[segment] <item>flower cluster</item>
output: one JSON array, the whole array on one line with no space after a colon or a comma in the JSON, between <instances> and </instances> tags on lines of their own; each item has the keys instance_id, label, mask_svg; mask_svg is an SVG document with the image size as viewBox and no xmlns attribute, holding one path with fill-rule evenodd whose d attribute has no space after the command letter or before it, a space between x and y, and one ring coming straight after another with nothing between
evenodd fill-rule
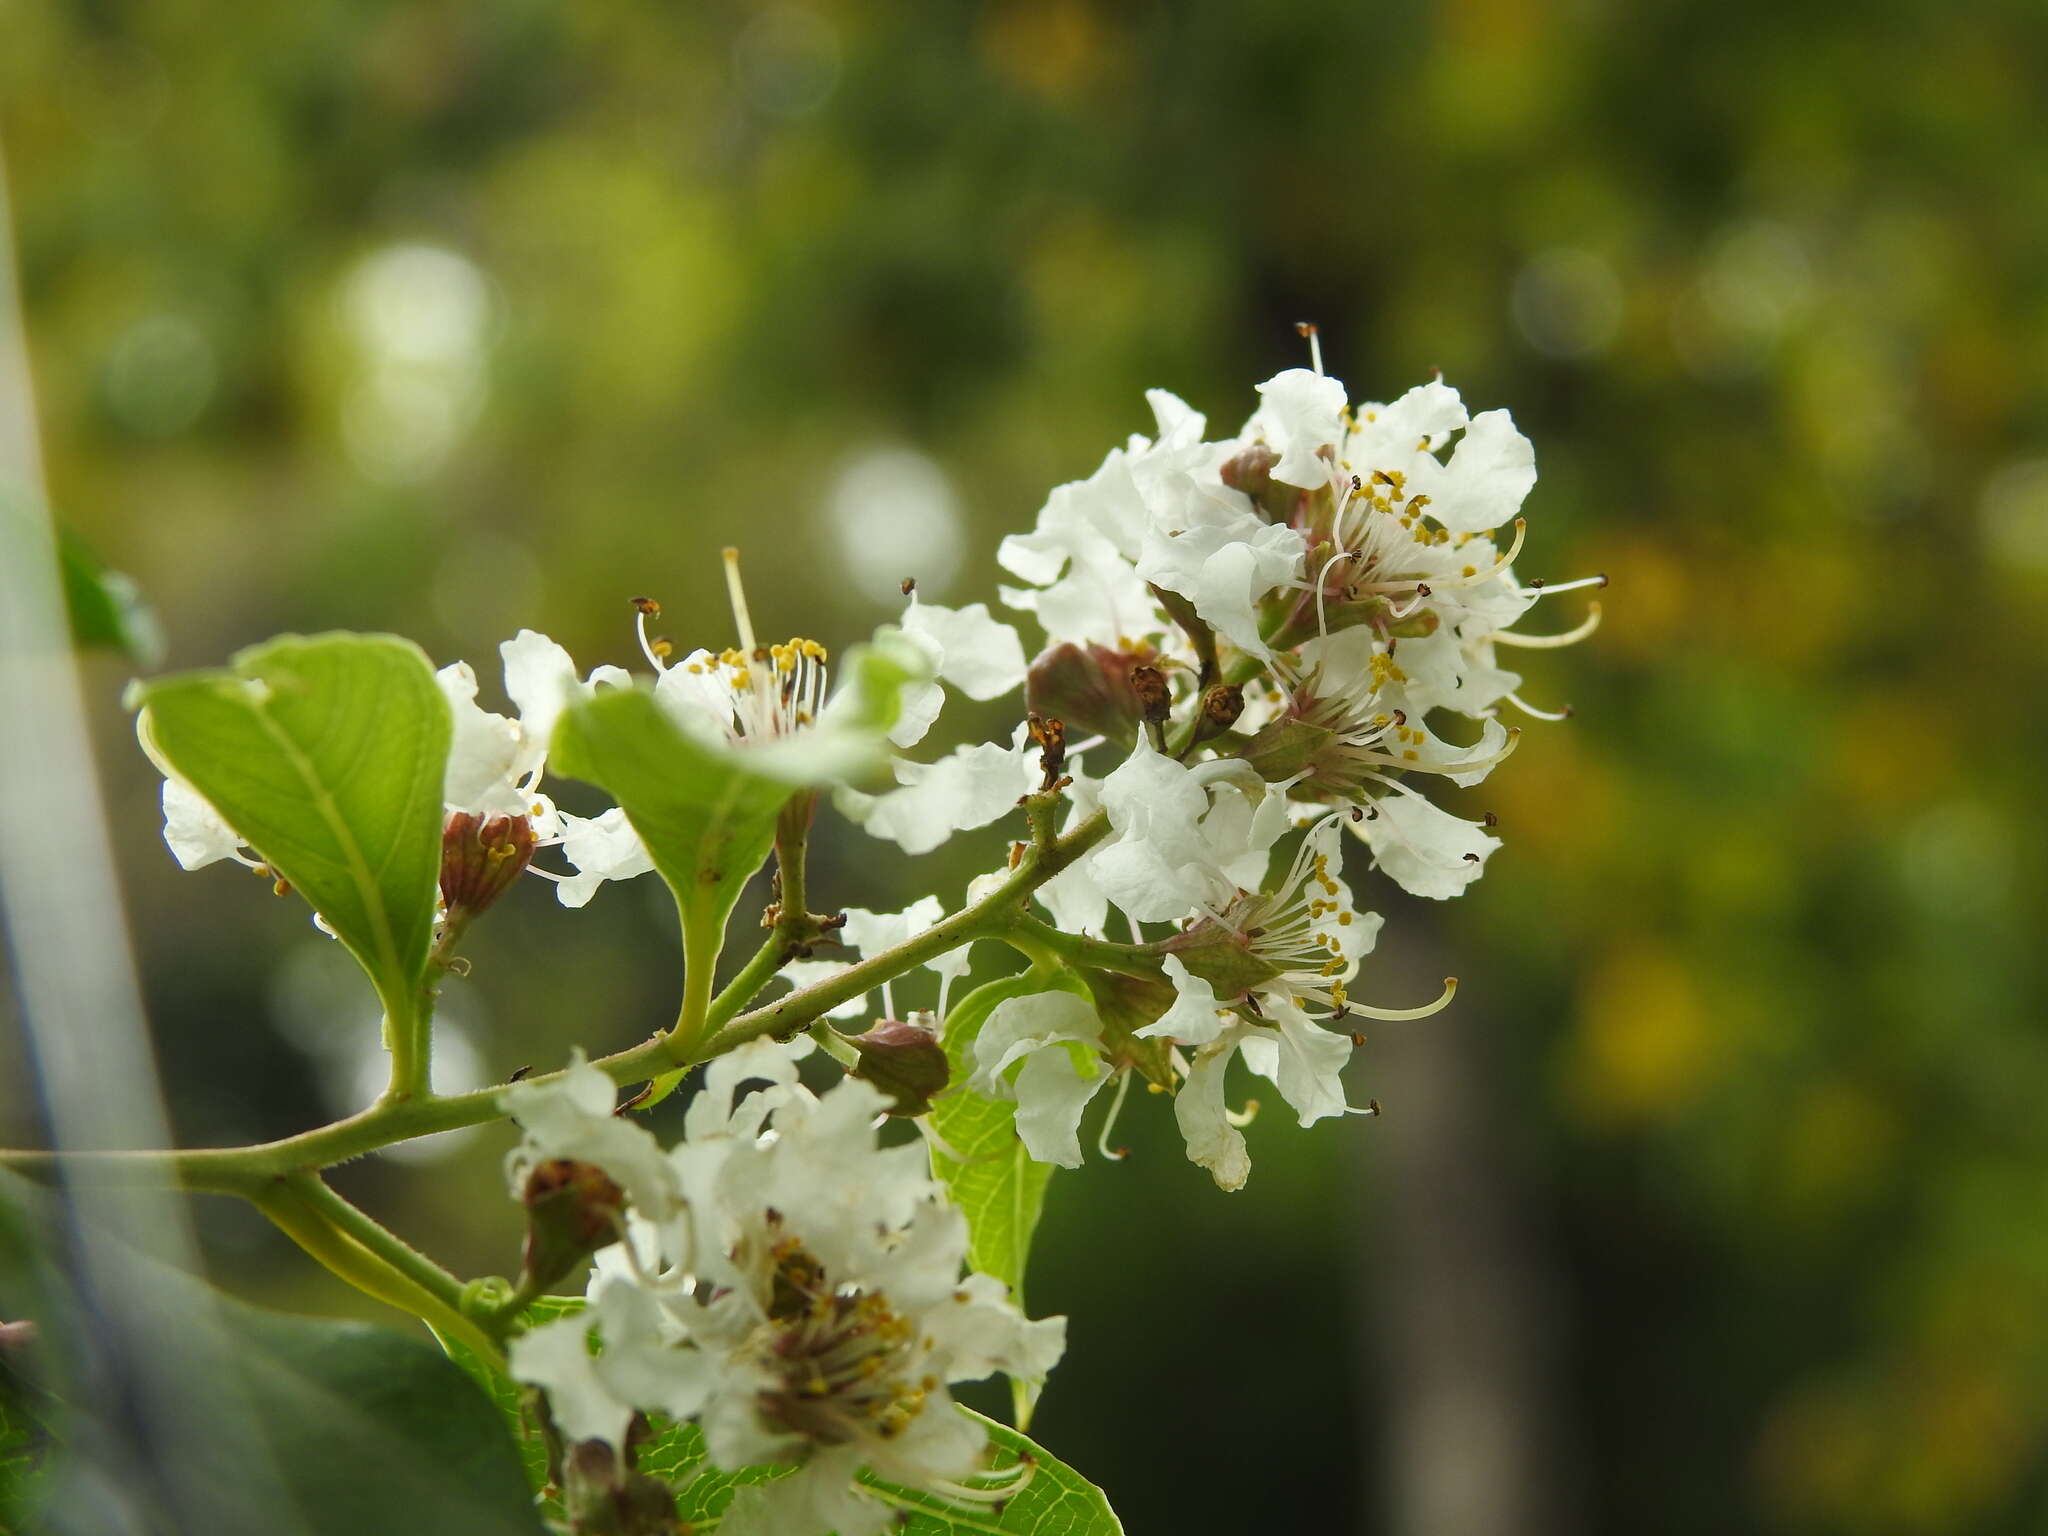
<instances>
[{"instance_id":1,"label":"flower cluster","mask_svg":"<svg viewBox=\"0 0 2048 1536\"><path fill-rule=\"evenodd\" d=\"M411 656L414 729L388 777L412 786L445 739L437 927L427 947L430 808L408 788L411 969L352 929L341 902L324 898L387 999L395 1103L421 1092L433 993L468 925L530 869L578 908L604 883L659 870L677 900L685 968L677 1021L636 1047L504 1091L501 1105L526 1131L508 1171L530 1220L521 1281L481 1314L569 1447L552 1462L576 1529L618 1528L628 1506L669 1522L668 1492L633 1463L649 1413L695 1424L715 1467L762 1469L719 1518L731 1536L879 1533L893 1518L871 1486L964 1506L997 1506L1035 1473L1030 1457L991 1473L982 1426L952 1403L949 1384L1004 1372L1031 1391L1064 1350L1064 1320L1027 1321L1000 1278L966 1271L970 1252L1015 1277L1036 1214L1010 1133L1039 1162L1079 1166L1084 1115L1108 1087L1100 1150L1134 1081L1170 1096L1189 1158L1229 1190L1250 1176L1232 1066L1269 1081L1301 1125L1352 1112L1343 1078L1360 1019L1420 1019L1449 1003L1456 982L1414 1007L1365 1002L1361 975L1383 924L1355 898L1343 865L1429 900L1459 896L1501 845L1492 819L1456 815L1430 789L1479 785L1517 746L1502 709L1556 719L1524 702L1501 651L1573 644L1599 622L1532 636L1517 627L1544 598L1604 580L1545 585L1516 578L1535 455L1504 411L1473 413L1438 379L1385 404L1357 403L1316 363L1267 380L1249 422L1224 438L1174 395L1151 392L1156 434L1131 438L1000 546L1001 601L1044 632L1037 655L984 602L942 607L904 583L905 610L837 664L814 638L757 639L731 549L724 557L736 644L683 648L656 632L660 604L635 598L637 641L652 678L605 665L583 675L560 645L528 629L500 647L509 715L481 706L476 672ZM953 910L929 893L900 911L812 910L805 854L819 802L912 856L1009 817L1020 836ZM149 702L138 729L163 768L166 842L188 869L226 858L276 874L192 781L243 812L302 886L323 878L241 795L238 761L216 761L152 725ZM1023 693L998 739L914 757L951 693L989 702ZM672 1148L615 1109L615 1081L656 1080L628 1103L656 1102L698 1066L705 1076ZM755 957L720 972L731 912L772 854L776 875ZM591 817L560 810L544 788L549 757L621 802ZM586 1309L522 1328L522 1312L590 1260ZM981 940L1016 950L1018 971L953 1002ZM846 1075L821 1095L799 1081L799 1058L818 1046ZM612 1500L610 1524L577 1514L578 1500ZM881 1144L892 1116L924 1132ZM362 780L353 747L335 774Z\"/></svg>"},{"instance_id":2,"label":"flower cluster","mask_svg":"<svg viewBox=\"0 0 2048 1536\"><path fill-rule=\"evenodd\" d=\"M875 1129L888 1099L867 1083L849 1079L816 1097L798 1082L796 1051L760 1040L715 1060L687 1113L685 1140L665 1152L647 1131L613 1114L614 1084L581 1061L555 1082L508 1089L505 1106L527 1131L508 1168L515 1194L525 1195L538 1171L570 1163L598 1168L625 1196L614 1240L598 1250L586 1310L534 1328L513 1342L510 1365L516 1378L547 1390L553 1420L564 1437L625 1448L634 1414L647 1410L697 1422L717 1467L791 1466L790 1474L740 1491L721 1527L736 1534L811 1531L863 1536L887 1528L893 1512L864 1493L854 1475L864 1468L891 1483L966 1505L999 1503L1030 1472L983 1473L984 1431L954 1407L947 1384L1001 1373L1041 1380L1064 1350L1065 1319L1025 1320L996 1279L963 1272L967 1224L928 1175L922 1143L878 1148Z\"/></svg>"},{"instance_id":3,"label":"flower cluster","mask_svg":"<svg viewBox=\"0 0 2048 1536\"><path fill-rule=\"evenodd\" d=\"M1449 899L1476 880L1499 843L1490 826L1441 809L1419 787L1433 777L1461 787L1477 784L1514 749L1518 733L1497 718L1503 704L1540 718L1496 659L1500 647L1566 645L1592 632L1599 610L1566 634L1527 636L1513 629L1543 597L1596 584L1521 584L1511 568L1524 538L1520 507L1535 480L1533 449L1502 410L1470 415L1455 390L1433 380L1386 404L1349 405L1343 385L1318 370L1290 370L1260 386L1261 406L1236 436L1206 440L1204 418L1169 393L1149 395L1158 431L1113 450L1091 477L1055 489L1030 532L1005 539L998 560L1022 585L1002 589L1008 606L1035 615L1046 639L1026 681L1029 706L1081 739L1064 761L1073 826L1102 810L1112 835L1037 894L1061 930L1103 938L1113 910L1170 981L1131 1017L1059 987L1002 1003L976 1039L976 1091L1018 1101L1018 1128L1036 1157L1076 1165L1081 1110L1102 1087L1135 1071L1172 1090L1191 1156L1233 1189L1249 1170L1239 1123L1224 1102L1225 1069L1235 1055L1274 1083L1304 1125L1347 1109L1339 1075L1353 1043L1346 1017L1418 1018L1450 998L1407 1010L1370 1007L1348 991L1381 923L1356 908L1340 873L1342 828L1366 844L1376 869L1414 896ZM874 832L915 850L992 819L1033 780L1021 729L1011 742L965 747L934 764L898 764L899 790L852 809ZM1084 753L1107 750L1122 758L1099 782L1083 772ZM1279 842L1299 830L1300 843L1281 860Z\"/></svg>"}]
</instances>

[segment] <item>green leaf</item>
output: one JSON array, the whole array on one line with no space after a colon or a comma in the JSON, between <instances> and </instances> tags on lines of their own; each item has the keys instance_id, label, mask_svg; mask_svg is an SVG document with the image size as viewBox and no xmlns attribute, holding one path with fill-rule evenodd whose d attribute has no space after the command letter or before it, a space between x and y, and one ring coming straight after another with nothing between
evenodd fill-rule
<instances>
[{"instance_id":1,"label":"green leaf","mask_svg":"<svg viewBox=\"0 0 2048 1536\"><path fill-rule=\"evenodd\" d=\"M145 742L165 765L201 793L273 869L306 897L369 973L391 1019L410 1018L425 970L435 913L445 768L451 733L450 713L427 660L414 644L394 637L330 634L312 637L287 636L238 653L230 669L177 675L134 688L130 700L145 710Z\"/></svg>"},{"instance_id":2,"label":"green leaf","mask_svg":"<svg viewBox=\"0 0 2048 1536\"><path fill-rule=\"evenodd\" d=\"M0 1530L98 1530L92 1511L127 1506L149 1511L151 1529L336 1536L422 1531L453 1536L543 1536L512 1441L487 1398L427 1339L378 1326L282 1315L228 1298L192 1275L121 1249L104 1231L95 1236L91 1287L44 1256L70 1252L59 1204L44 1193L0 1178L0 1295L37 1329L25 1359L44 1399L0 1392L0 1481L33 1469L36 1483L0 1487ZM143 1352L160 1372L152 1379L133 1369Z\"/></svg>"},{"instance_id":3,"label":"green leaf","mask_svg":"<svg viewBox=\"0 0 2048 1536\"><path fill-rule=\"evenodd\" d=\"M481 1357L456 1335L434 1330L445 1352L485 1393L512 1434L531 1494L541 1501L542 1512L555 1519L563 1514L558 1492L549 1486L547 1440L533 1414L525 1408L523 1389L501 1370ZM523 1315L532 1327L585 1309L585 1301L578 1297L542 1296L532 1303Z\"/></svg>"},{"instance_id":4,"label":"green leaf","mask_svg":"<svg viewBox=\"0 0 2048 1536\"><path fill-rule=\"evenodd\" d=\"M371 1530L539 1534L542 1530L515 1450L491 1405L449 1360L426 1341L377 1326L280 1316L222 1298L217 1302L235 1368L245 1387L249 1407L289 1494L313 1533L354 1536Z\"/></svg>"},{"instance_id":5,"label":"green leaf","mask_svg":"<svg viewBox=\"0 0 2048 1536\"><path fill-rule=\"evenodd\" d=\"M949 1502L935 1494L899 1488L864 1474L861 1481L885 1501L908 1515L898 1529L912 1536L976 1536L976 1532L1011 1536L1121 1536L1123 1528L1101 1490L1018 1431L965 1408L957 1409L986 1428L991 1444L990 1470L1000 1472L1028 1455L1037 1466L1028 1482L997 1509L978 1509Z\"/></svg>"},{"instance_id":6,"label":"green leaf","mask_svg":"<svg viewBox=\"0 0 2048 1536\"><path fill-rule=\"evenodd\" d=\"M777 813L797 787L787 779L758 772L747 750L714 747L683 732L648 691L606 689L568 709L556 729L550 761L555 771L600 785L624 810L677 903L688 966L707 997L710 971L722 946L726 922L747 880L764 862L773 845Z\"/></svg>"},{"instance_id":7,"label":"green leaf","mask_svg":"<svg viewBox=\"0 0 2048 1536\"><path fill-rule=\"evenodd\" d=\"M58 531L60 569L74 644L84 648L110 648L120 651L139 667L150 668L160 664L164 647L161 626L131 578L103 567L79 538L67 530Z\"/></svg>"}]
</instances>

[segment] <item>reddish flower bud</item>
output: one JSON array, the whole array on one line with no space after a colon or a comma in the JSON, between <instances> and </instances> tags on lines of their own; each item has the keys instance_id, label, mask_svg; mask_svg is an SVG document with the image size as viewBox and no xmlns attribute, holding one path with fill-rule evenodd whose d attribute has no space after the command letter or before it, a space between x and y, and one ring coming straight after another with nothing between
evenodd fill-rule
<instances>
[{"instance_id":1,"label":"reddish flower bud","mask_svg":"<svg viewBox=\"0 0 2048 1536\"><path fill-rule=\"evenodd\" d=\"M516 880L532 860L535 844L531 823L525 816L499 816L485 819L464 811L449 815L444 825L440 888L451 926L459 927L491 905Z\"/></svg>"},{"instance_id":2,"label":"reddish flower bud","mask_svg":"<svg viewBox=\"0 0 2048 1536\"><path fill-rule=\"evenodd\" d=\"M1134 741L1142 717L1131 680L1133 671L1154 661L1157 655L1147 646L1131 651L1114 651L1094 643L1082 645L1069 642L1048 649L1034 661L1027 676L1026 697L1029 709L1044 717L1061 719L1071 739L1099 735L1126 747Z\"/></svg>"},{"instance_id":3,"label":"reddish flower bud","mask_svg":"<svg viewBox=\"0 0 2048 1536\"><path fill-rule=\"evenodd\" d=\"M616 1240L625 1203L624 1191L597 1166L563 1157L538 1162L529 1174L522 1198L529 1219L523 1258L526 1281L543 1288L559 1281L597 1249Z\"/></svg>"},{"instance_id":4,"label":"reddish flower bud","mask_svg":"<svg viewBox=\"0 0 2048 1536\"><path fill-rule=\"evenodd\" d=\"M890 1114L911 1118L929 1111L931 1100L945 1089L950 1079L950 1063L932 1028L887 1019L865 1033L847 1041L860 1054L860 1063L852 1072L894 1098Z\"/></svg>"}]
</instances>

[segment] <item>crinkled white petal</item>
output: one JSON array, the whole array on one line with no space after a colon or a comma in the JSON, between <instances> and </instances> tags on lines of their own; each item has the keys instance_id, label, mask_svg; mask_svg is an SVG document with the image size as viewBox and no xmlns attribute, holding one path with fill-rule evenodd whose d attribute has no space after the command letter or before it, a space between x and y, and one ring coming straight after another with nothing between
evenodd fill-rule
<instances>
[{"instance_id":1,"label":"crinkled white petal","mask_svg":"<svg viewBox=\"0 0 2048 1536\"><path fill-rule=\"evenodd\" d=\"M1280 458L1271 471L1273 479L1302 488L1314 488L1329 483L1331 465L1318 455L1318 449L1343 442L1346 393L1340 380L1302 369L1290 369L1257 386L1262 402L1253 424Z\"/></svg>"},{"instance_id":2,"label":"crinkled white petal","mask_svg":"<svg viewBox=\"0 0 2048 1536\"><path fill-rule=\"evenodd\" d=\"M1054 990L1007 999L991 1011L974 1043L974 1089L987 1097L1016 1100L1018 1133L1032 1157L1068 1167L1081 1166L1078 1125L1084 1107L1109 1079L1108 1068L1094 1055L1101 1042L1101 1023L1092 1005L1074 993ZM1022 1060L1014 1084L1006 1075L1008 1067ZM1067 1049L1070 1043L1084 1047L1078 1052Z\"/></svg>"},{"instance_id":3,"label":"crinkled white petal","mask_svg":"<svg viewBox=\"0 0 2048 1536\"><path fill-rule=\"evenodd\" d=\"M1246 506L1235 506L1215 496L1198 496L1187 502L1183 516L1170 526L1155 523L1147 534L1136 572L1144 580L1188 598L1202 618L1246 653L1262 657L1270 654L1259 634L1258 603L1277 587L1296 578L1304 549L1300 534L1291 528L1266 522Z\"/></svg>"},{"instance_id":4,"label":"crinkled white petal","mask_svg":"<svg viewBox=\"0 0 2048 1536\"><path fill-rule=\"evenodd\" d=\"M907 853L924 853L943 844L953 832L987 825L1008 812L1036 783L1036 767L1028 760L1029 742L1021 726L1010 747L987 742L963 747L930 765L899 761L894 768L901 787L874 797L866 806L842 800L842 808L858 809L863 826L873 835L897 842Z\"/></svg>"},{"instance_id":5,"label":"crinkled white petal","mask_svg":"<svg viewBox=\"0 0 2048 1536\"><path fill-rule=\"evenodd\" d=\"M914 600L902 619L904 631L930 641L938 647L937 676L978 701L993 699L1018 688L1025 678L1026 660L1016 629L991 617L986 603L976 602L958 610Z\"/></svg>"},{"instance_id":6,"label":"crinkled white petal","mask_svg":"<svg viewBox=\"0 0 2048 1536\"><path fill-rule=\"evenodd\" d=\"M1291 1001L1277 1001L1266 1009L1271 1028L1251 1028L1242 1038L1239 1049L1250 1068L1276 1085L1304 1127L1328 1116L1342 1115L1346 1108L1340 1073L1354 1049L1349 1038L1319 1026Z\"/></svg>"},{"instance_id":7,"label":"crinkled white petal","mask_svg":"<svg viewBox=\"0 0 2048 1536\"><path fill-rule=\"evenodd\" d=\"M1470 419L1458 392L1438 378L1411 389L1389 405L1360 408L1360 436L1371 435L1391 446L1410 451L1441 447L1455 431L1466 426ZM1370 461L1364 468L1404 468L1402 461L1385 464L1369 453Z\"/></svg>"},{"instance_id":8,"label":"crinkled white petal","mask_svg":"<svg viewBox=\"0 0 2048 1536\"><path fill-rule=\"evenodd\" d=\"M629 879L652 872L655 866L644 844L621 808L614 807L592 819L558 812L562 829L561 854L576 868L572 876L556 881L557 898L563 906L580 907L587 904L602 882Z\"/></svg>"},{"instance_id":9,"label":"crinkled white petal","mask_svg":"<svg viewBox=\"0 0 2048 1536\"><path fill-rule=\"evenodd\" d=\"M1508 411L1496 409L1473 416L1447 464L1418 474L1410 488L1431 496L1428 513L1437 523L1454 533L1480 533L1511 523L1537 478L1532 443L1514 427Z\"/></svg>"},{"instance_id":10,"label":"crinkled white petal","mask_svg":"<svg viewBox=\"0 0 2048 1536\"><path fill-rule=\"evenodd\" d=\"M1222 1012L1211 984L1189 972L1177 956L1168 955L1163 962L1164 972L1175 988L1175 1001L1159 1019L1135 1031L1136 1036L1169 1038L1194 1046L1207 1044L1221 1032L1228 1015Z\"/></svg>"},{"instance_id":11,"label":"crinkled white petal","mask_svg":"<svg viewBox=\"0 0 2048 1536\"><path fill-rule=\"evenodd\" d=\"M680 1192L673 1169L655 1138L640 1125L613 1114L617 1087L601 1070L589 1064L578 1047L565 1073L555 1080L511 1085L501 1096L502 1108L523 1128L525 1139L508 1157L507 1170L515 1198L521 1194L527 1175L538 1162L561 1157L597 1166L625 1191L634 1208L648 1220L663 1223L673 1214Z\"/></svg>"},{"instance_id":12,"label":"crinkled white petal","mask_svg":"<svg viewBox=\"0 0 2048 1536\"><path fill-rule=\"evenodd\" d=\"M580 1313L538 1325L511 1341L508 1351L509 1370L515 1380L544 1389L548 1395L550 1413L559 1431L570 1441L598 1440L621 1447L636 1406L621 1400L600 1375L588 1347L589 1319Z\"/></svg>"},{"instance_id":13,"label":"crinkled white petal","mask_svg":"<svg viewBox=\"0 0 2048 1536\"><path fill-rule=\"evenodd\" d=\"M483 709L475 703L479 683L470 665L458 661L436 672L436 680L451 710L453 730L444 783L444 801L450 809L486 816L522 814L527 804L516 781L524 740L518 723Z\"/></svg>"},{"instance_id":14,"label":"crinkled white petal","mask_svg":"<svg viewBox=\"0 0 2048 1536\"><path fill-rule=\"evenodd\" d=\"M1416 794L1397 791L1380 796L1365 820L1345 822L1371 846L1378 866L1403 889L1415 895L1439 900L1457 896L1482 873L1485 861L1501 843L1480 825L1454 816Z\"/></svg>"},{"instance_id":15,"label":"crinkled white petal","mask_svg":"<svg viewBox=\"0 0 2048 1536\"><path fill-rule=\"evenodd\" d=\"M519 710L522 729L545 752L558 718L579 688L574 662L565 649L545 635L523 628L513 639L500 644L507 693Z\"/></svg>"},{"instance_id":16,"label":"crinkled white petal","mask_svg":"<svg viewBox=\"0 0 2048 1536\"><path fill-rule=\"evenodd\" d=\"M165 842L182 868L192 871L218 861L237 858L243 840L205 798L182 779L166 777L161 792Z\"/></svg>"},{"instance_id":17,"label":"crinkled white petal","mask_svg":"<svg viewBox=\"0 0 2048 1536\"><path fill-rule=\"evenodd\" d=\"M1174 1098L1175 1117L1184 1138L1190 1160L1208 1169L1218 1186L1226 1191L1240 1189L1249 1177L1250 1161L1244 1138L1230 1121L1225 1096L1228 1064L1235 1053L1239 1036L1249 1027L1241 1025L1196 1052L1187 1075Z\"/></svg>"}]
</instances>

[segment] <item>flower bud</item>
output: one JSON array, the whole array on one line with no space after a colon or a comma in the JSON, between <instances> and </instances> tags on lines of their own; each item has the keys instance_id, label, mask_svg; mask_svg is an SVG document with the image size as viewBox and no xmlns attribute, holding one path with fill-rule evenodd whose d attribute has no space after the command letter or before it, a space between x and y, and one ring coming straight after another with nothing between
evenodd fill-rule
<instances>
[{"instance_id":1,"label":"flower bud","mask_svg":"<svg viewBox=\"0 0 2048 1536\"><path fill-rule=\"evenodd\" d=\"M933 1030L918 1024L886 1020L848 1041L861 1058L852 1073L894 1097L889 1114L911 1118L928 1112L933 1098L945 1089L950 1079L950 1063Z\"/></svg>"},{"instance_id":2,"label":"flower bud","mask_svg":"<svg viewBox=\"0 0 2048 1536\"><path fill-rule=\"evenodd\" d=\"M1098 735L1128 747L1134 740L1142 717L1131 683L1132 671L1151 662L1157 655L1147 646L1131 652L1115 651L1093 643L1084 645L1068 642L1048 649L1034 661L1026 678L1027 708L1043 717L1060 719L1073 739Z\"/></svg>"},{"instance_id":3,"label":"flower bud","mask_svg":"<svg viewBox=\"0 0 2048 1536\"><path fill-rule=\"evenodd\" d=\"M674 1536L678 1529L674 1490L661 1479L633 1469L631 1448L623 1459L605 1441L593 1440L579 1443L564 1458L562 1483L565 1513L576 1536ZM637 1415L629 1432L629 1448L650 1436L645 1415Z\"/></svg>"},{"instance_id":4,"label":"flower bud","mask_svg":"<svg viewBox=\"0 0 2048 1536\"><path fill-rule=\"evenodd\" d=\"M451 927L461 927L492 904L523 873L533 857L535 842L531 823L525 816L496 816L487 820L471 813L459 812L449 815L444 825L440 889Z\"/></svg>"},{"instance_id":5,"label":"flower bud","mask_svg":"<svg viewBox=\"0 0 2048 1536\"><path fill-rule=\"evenodd\" d=\"M543 1289L561 1280L599 1248L616 1241L625 1200L624 1191L596 1165L565 1158L544 1159L533 1167L521 1197L529 1218L523 1258L525 1284Z\"/></svg>"},{"instance_id":6,"label":"flower bud","mask_svg":"<svg viewBox=\"0 0 2048 1536\"><path fill-rule=\"evenodd\" d=\"M1304 774L1314 781L1318 762L1337 739L1332 730L1292 716L1283 716L1260 729L1238 755L1268 783L1281 783L1301 779Z\"/></svg>"},{"instance_id":7,"label":"flower bud","mask_svg":"<svg viewBox=\"0 0 2048 1536\"><path fill-rule=\"evenodd\" d=\"M1249 445L1219 466L1220 477L1225 484L1246 494L1262 514L1271 522L1284 523L1292 518L1303 500L1303 493L1297 488L1272 480L1271 471L1281 458L1268 444L1261 442Z\"/></svg>"},{"instance_id":8,"label":"flower bud","mask_svg":"<svg viewBox=\"0 0 2048 1536\"><path fill-rule=\"evenodd\" d=\"M1116 1066L1131 1065L1147 1080L1170 1090L1177 1081L1170 1064L1170 1045L1161 1039L1137 1037L1136 1031L1156 1021L1174 1003L1175 991L1167 979L1081 967L1078 972L1087 987L1102 1028L1102 1053Z\"/></svg>"},{"instance_id":9,"label":"flower bud","mask_svg":"<svg viewBox=\"0 0 2048 1536\"><path fill-rule=\"evenodd\" d=\"M1192 927L1159 943L1158 951L1176 956L1188 972L1207 983L1220 1001L1227 1004L1243 997L1253 989L1281 975L1281 968L1255 952L1258 933L1237 932L1211 919L1206 919Z\"/></svg>"}]
</instances>

